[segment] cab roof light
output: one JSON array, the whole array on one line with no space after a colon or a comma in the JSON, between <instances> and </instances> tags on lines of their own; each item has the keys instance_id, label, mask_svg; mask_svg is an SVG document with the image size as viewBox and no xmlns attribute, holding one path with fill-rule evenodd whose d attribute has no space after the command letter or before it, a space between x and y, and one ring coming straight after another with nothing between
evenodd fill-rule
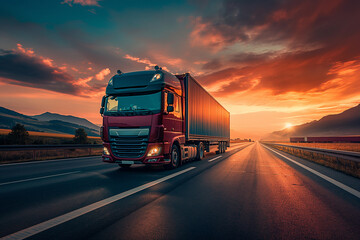
<instances>
[{"instance_id":1,"label":"cab roof light","mask_svg":"<svg viewBox=\"0 0 360 240\"><path fill-rule=\"evenodd\" d=\"M162 70L162 68L157 65L153 68L157 71Z\"/></svg>"},{"instance_id":2,"label":"cab roof light","mask_svg":"<svg viewBox=\"0 0 360 240\"><path fill-rule=\"evenodd\" d=\"M162 73L156 73L153 77L150 82L152 82L160 79L162 75L160 74Z\"/></svg>"}]
</instances>

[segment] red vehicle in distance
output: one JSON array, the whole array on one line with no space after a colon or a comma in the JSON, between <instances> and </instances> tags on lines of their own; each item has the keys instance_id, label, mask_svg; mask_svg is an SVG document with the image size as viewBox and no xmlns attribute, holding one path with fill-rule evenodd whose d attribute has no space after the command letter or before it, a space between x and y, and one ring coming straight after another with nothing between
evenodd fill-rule
<instances>
[{"instance_id":1,"label":"red vehicle in distance","mask_svg":"<svg viewBox=\"0 0 360 240\"><path fill-rule=\"evenodd\" d=\"M100 112L103 117L103 125L100 132L104 148L102 157L104 162L116 163L125 168L135 164L163 165L167 168L176 168L185 161L196 159L200 160L204 157L204 153L215 150L219 153L225 152L230 142L230 113L224 108L189 74L174 75L156 66L155 70L124 73L120 72L111 78L106 89L106 94L102 100Z\"/></svg>"}]
</instances>

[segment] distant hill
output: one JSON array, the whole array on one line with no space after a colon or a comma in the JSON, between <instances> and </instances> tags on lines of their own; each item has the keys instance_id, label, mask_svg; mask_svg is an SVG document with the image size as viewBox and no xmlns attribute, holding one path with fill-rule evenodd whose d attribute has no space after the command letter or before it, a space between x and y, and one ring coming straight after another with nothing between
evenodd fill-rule
<instances>
[{"instance_id":1,"label":"distant hill","mask_svg":"<svg viewBox=\"0 0 360 240\"><path fill-rule=\"evenodd\" d=\"M314 121L300 125L295 126L290 129L286 129L279 131L274 132L264 138L267 139L277 140L279 139L288 140L290 136L331 136L354 135L360 135L360 104L357 106L349 109L339 114L329 115L324 117L317 121Z\"/></svg>"},{"instance_id":2,"label":"distant hill","mask_svg":"<svg viewBox=\"0 0 360 240\"><path fill-rule=\"evenodd\" d=\"M84 126L90 129L93 129L97 131L99 130L99 126L96 125L84 118L80 118L69 115L62 115L55 113L53 113L48 112L38 115L30 116L40 121L51 121L56 120L64 122L72 123L78 125Z\"/></svg>"},{"instance_id":3,"label":"distant hill","mask_svg":"<svg viewBox=\"0 0 360 240\"><path fill-rule=\"evenodd\" d=\"M45 121L39 120L34 117L27 116L11 110L1 107L0 108L0 128L5 129L10 129L18 123L24 125L27 130L41 132L58 133L75 134L75 130L79 128L84 128L89 136L99 136L99 127L83 118L79 118L79 124L74 123L65 121L57 120L53 120ZM83 125L80 123L87 122L91 124ZM75 119L77 117L70 116ZM71 117L69 116L63 116L66 117ZM91 128L88 126L92 126Z\"/></svg>"}]
</instances>

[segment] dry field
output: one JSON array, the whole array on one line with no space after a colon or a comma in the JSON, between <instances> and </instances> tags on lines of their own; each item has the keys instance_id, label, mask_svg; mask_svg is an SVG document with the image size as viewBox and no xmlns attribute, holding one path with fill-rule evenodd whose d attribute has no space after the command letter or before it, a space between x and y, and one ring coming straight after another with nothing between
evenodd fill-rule
<instances>
[{"instance_id":1,"label":"dry field","mask_svg":"<svg viewBox=\"0 0 360 240\"><path fill-rule=\"evenodd\" d=\"M68 134L50 133L44 132L40 132L28 131L29 135L29 142L26 144L49 144L47 145L56 144L69 144L73 143L73 141L74 135ZM0 129L0 144L6 144L6 136L12 130L8 129ZM92 144L101 144L102 140L98 137L88 136L89 143Z\"/></svg>"},{"instance_id":2,"label":"dry field","mask_svg":"<svg viewBox=\"0 0 360 240\"><path fill-rule=\"evenodd\" d=\"M72 138L75 136L71 134L52 133L42 132L28 131L29 135L32 136L36 136L53 137L68 138ZM11 129L0 129L0 135L6 135L11 132ZM88 136L88 138L93 139L98 139L99 137Z\"/></svg>"},{"instance_id":3,"label":"dry field","mask_svg":"<svg viewBox=\"0 0 360 240\"><path fill-rule=\"evenodd\" d=\"M360 143L298 143L280 142L276 142L278 143L286 145L291 145L295 146L308 147L318 148L329 149L341 150L348 151L353 151L360 152Z\"/></svg>"},{"instance_id":4,"label":"dry field","mask_svg":"<svg viewBox=\"0 0 360 240\"><path fill-rule=\"evenodd\" d=\"M56 159L61 158L66 158L97 155L100 156L102 152L102 148L87 148L85 149L67 149L45 150L4 151L0 151L0 163L19 162L38 160ZM29 131L29 140L28 144L42 145L73 144L74 135L68 134L49 133ZM6 136L11 130L7 129L0 129L0 142L5 142ZM93 137L89 136L88 139L90 144L102 144L102 140L98 137Z\"/></svg>"}]
</instances>

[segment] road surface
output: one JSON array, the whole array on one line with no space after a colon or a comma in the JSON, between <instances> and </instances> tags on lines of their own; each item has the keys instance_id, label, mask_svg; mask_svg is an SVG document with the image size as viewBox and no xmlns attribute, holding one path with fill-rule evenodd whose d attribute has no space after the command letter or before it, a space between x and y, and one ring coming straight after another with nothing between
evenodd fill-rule
<instances>
[{"instance_id":1,"label":"road surface","mask_svg":"<svg viewBox=\"0 0 360 240\"><path fill-rule=\"evenodd\" d=\"M239 145L222 155L209 154L203 161L187 163L177 169L169 171L158 168L135 167L128 170L119 169L117 165L102 163L100 157L95 157L6 165L0 166L0 238L9 239L195 239L360 239L360 180L319 165L267 148L259 143Z\"/></svg>"}]
</instances>

